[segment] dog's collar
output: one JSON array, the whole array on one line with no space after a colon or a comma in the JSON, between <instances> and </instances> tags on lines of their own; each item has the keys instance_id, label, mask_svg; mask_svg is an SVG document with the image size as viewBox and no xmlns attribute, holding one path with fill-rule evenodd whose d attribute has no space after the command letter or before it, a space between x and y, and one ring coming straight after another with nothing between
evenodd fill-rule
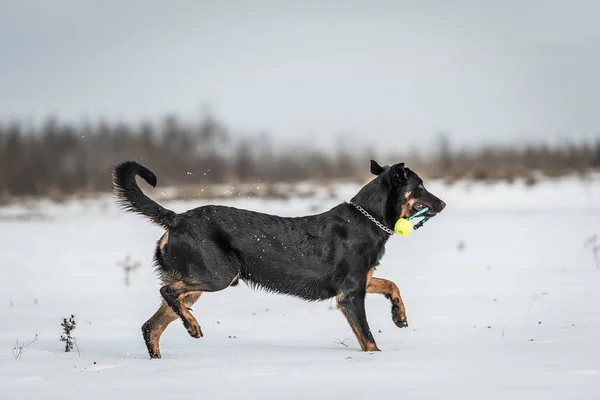
<instances>
[{"instance_id":1,"label":"dog's collar","mask_svg":"<svg viewBox=\"0 0 600 400\"><path fill-rule=\"evenodd\" d=\"M394 235L395 232L384 225L376 219L360 206L350 201L349 204L353 205L360 212L373 222L381 229L385 232L390 235Z\"/></svg>"}]
</instances>

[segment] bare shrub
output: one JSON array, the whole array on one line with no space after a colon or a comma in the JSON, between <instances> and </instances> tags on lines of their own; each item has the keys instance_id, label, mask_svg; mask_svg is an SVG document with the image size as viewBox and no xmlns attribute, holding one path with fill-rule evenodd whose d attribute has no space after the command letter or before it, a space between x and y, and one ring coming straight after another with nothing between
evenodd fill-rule
<instances>
[{"instance_id":1,"label":"bare shrub","mask_svg":"<svg viewBox=\"0 0 600 400\"><path fill-rule=\"evenodd\" d=\"M132 261L130 255L127 255L125 259L124 260L117 263L120 268L124 271L124 282L126 287L130 287L130 278L131 272L135 271L135 270L139 269L140 265L140 262L136 261Z\"/></svg>"},{"instance_id":2,"label":"bare shrub","mask_svg":"<svg viewBox=\"0 0 600 400\"><path fill-rule=\"evenodd\" d=\"M26 348L36 341L38 337L38 334L36 334L33 339L29 342L28 343L20 342L17 340L15 345L12 349L12 353L14 358L19 360L22 356L24 349Z\"/></svg>"}]
</instances>

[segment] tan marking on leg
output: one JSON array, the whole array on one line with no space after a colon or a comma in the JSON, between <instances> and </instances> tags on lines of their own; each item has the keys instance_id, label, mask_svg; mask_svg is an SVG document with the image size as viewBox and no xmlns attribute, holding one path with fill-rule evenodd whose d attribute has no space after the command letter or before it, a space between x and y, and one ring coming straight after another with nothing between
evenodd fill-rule
<instances>
[{"instance_id":1,"label":"tan marking on leg","mask_svg":"<svg viewBox=\"0 0 600 400\"><path fill-rule=\"evenodd\" d=\"M145 341L151 358L155 358L159 359L162 357L160 351L159 345L160 337L169 324L178 318L171 308L168 304L163 300L161 305L154 315L144 324L142 329L143 331Z\"/></svg>"},{"instance_id":2,"label":"tan marking on leg","mask_svg":"<svg viewBox=\"0 0 600 400\"><path fill-rule=\"evenodd\" d=\"M193 337L198 338L203 336L200 326L196 319L187 308L190 306L186 306L185 298L192 296L196 296L196 300L200 296L202 292L196 291L191 291L181 294L178 298L181 316L183 320L185 326L189 334Z\"/></svg>"},{"instance_id":3,"label":"tan marking on leg","mask_svg":"<svg viewBox=\"0 0 600 400\"><path fill-rule=\"evenodd\" d=\"M363 350L367 352L372 352L381 351L374 342L367 342L366 344L366 348L364 349Z\"/></svg>"},{"instance_id":4,"label":"tan marking on leg","mask_svg":"<svg viewBox=\"0 0 600 400\"><path fill-rule=\"evenodd\" d=\"M373 272L374 274L375 267L371 267L367 273L366 286L368 287L369 284L372 278Z\"/></svg>"},{"instance_id":5,"label":"tan marking on leg","mask_svg":"<svg viewBox=\"0 0 600 400\"><path fill-rule=\"evenodd\" d=\"M367 293L371 293L382 294L392 302L392 317L395 324L399 327L407 327L408 325L406 317L405 307L398 288L394 282L379 278L371 278L368 283L366 289Z\"/></svg>"},{"instance_id":6,"label":"tan marking on leg","mask_svg":"<svg viewBox=\"0 0 600 400\"><path fill-rule=\"evenodd\" d=\"M160 359L161 355L159 345L160 337L169 324L178 318L177 314L172 309L163 298L161 305L154 315L143 325L144 337L151 357ZM194 294L186 297L184 301L186 308L192 306L197 301L201 294Z\"/></svg>"},{"instance_id":7,"label":"tan marking on leg","mask_svg":"<svg viewBox=\"0 0 600 400\"><path fill-rule=\"evenodd\" d=\"M363 336L360 330L356 324L352 316L345 307L341 304L342 296L336 296L337 305L338 309L343 313L347 320L354 334L358 341L360 346L363 351L380 351L376 344L374 342L370 342L368 338Z\"/></svg>"}]
</instances>

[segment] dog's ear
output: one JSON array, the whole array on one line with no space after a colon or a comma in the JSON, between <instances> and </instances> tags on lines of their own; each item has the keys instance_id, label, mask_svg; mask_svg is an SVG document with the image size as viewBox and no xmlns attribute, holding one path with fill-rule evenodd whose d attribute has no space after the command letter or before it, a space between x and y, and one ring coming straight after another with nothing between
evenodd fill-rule
<instances>
[{"instance_id":1,"label":"dog's ear","mask_svg":"<svg viewBox=\"0 0 600 400\"><path fill-rule=\"evenodd\" d=\"M399 163L392 166L390 173L390 183L394 186L402 186L408 182L408 175L404 163Z\"/></svg>"},{"instance_id":2,"label":"dog's ear","mask_svg":"<svg viewBox=\"0 0 600 400\"><path fill-rule=\"evenodd\" d=\"M370 162L370 172L375 175L378 175L382 173L385 169L377 163L377 161L371 159Z\"/></svg>"}]
</instances>

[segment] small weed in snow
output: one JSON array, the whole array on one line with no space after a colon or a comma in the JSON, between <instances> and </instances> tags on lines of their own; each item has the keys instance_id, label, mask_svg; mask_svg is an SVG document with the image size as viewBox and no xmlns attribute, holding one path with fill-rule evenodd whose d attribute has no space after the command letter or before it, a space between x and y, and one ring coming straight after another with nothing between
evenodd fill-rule
<instances>
[{"instance_id":1,"label":"small weed in snow","mask_svg":"<svg viewBox=\"0 0 600 400\"><path fill-rule=\"evenodd\" d=\"M349 338L346 338L342 341L335 341L336 344L338 344L342 345L346 347L348 347L348 344L347 346L346 341L350 340Z\"/></svg>"},{"instance_id":2,"label":"small weed in snow","mask_svg":"<svg viewBox=\"0 0 600 400\"><path fill-rule=\"evenodd\" d=\"M78 354L80 355L79 349L77 345L76 340L72 335L72 331L76 328L76 321L75 317L72 313L68 320L64 316L60 326L64 329L59 340L65 342L65 352L71 352L74 346L77 350Z\"/></svg>"},{"instance_id":3,"label":"small weed in snow","mask_svg":"<svg viewBox=\"0 0 600 400\"><path fill-rule=\"evenodd\" d=\"M130 275L132 271L136 270L140 267L140 263L137 261L132 262L131 260L131 256L127 255L124 261L118 262L118 266L123 269L123 270L125 274L125 284L128 288L130 285Z\"/></svg>"},{"instance_id":4,"label":"small weed in snow","mask_svg":"<svg viewBox=\"0 0 600 400\"><path fill-rule=\"evenodd\" d=\"M13 357L16 359L20 359L23 353L23 350L37 340L38 336L36 333L35 337L28 343L26 345L23 341L21 344L18 340L12 350Z\"/></svg>"}]
</instances>

